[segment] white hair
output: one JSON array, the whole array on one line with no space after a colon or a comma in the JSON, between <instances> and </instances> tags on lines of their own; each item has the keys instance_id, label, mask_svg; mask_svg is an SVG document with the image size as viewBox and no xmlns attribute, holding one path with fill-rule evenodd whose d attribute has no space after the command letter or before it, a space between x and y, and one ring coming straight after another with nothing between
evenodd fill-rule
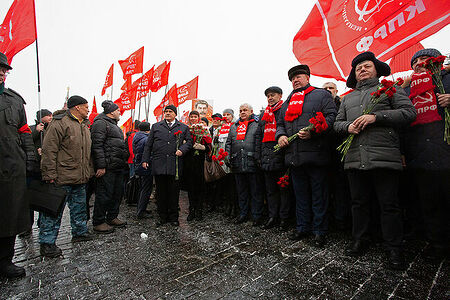
<instances>
[{"instance_id":1,"label":"white hair","mask_svg":"<svg viewBox=\"0 0 450 300\"><path fill-rule=\"evenodd\" d=\"M253 110L253 108L250 104L246 103L242 103L244 104L241 104L239 108L243 107L247 107L249 110Z\"/></svg>"}]
</instances>

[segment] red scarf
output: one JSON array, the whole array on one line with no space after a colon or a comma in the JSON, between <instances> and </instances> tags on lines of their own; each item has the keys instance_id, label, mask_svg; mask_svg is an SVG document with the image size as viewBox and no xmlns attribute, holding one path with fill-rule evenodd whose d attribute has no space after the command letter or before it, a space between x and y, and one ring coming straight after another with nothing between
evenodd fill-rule
<instances>
[{"instance_id":1,"label":"red scarf","mask_svg":"<svg viewBox=\"0 0 450 300\"><path fill-rule=\"evenodd\" d=\"M417 112L417 116L415 121L411 123L411 126L428 123L443 120L437 111L437 102L436 97L434 91L434 86L432 82L432 76L427 72L422 73L413 73L411 81L411 90L409 98L411 99L414 106Z\"/></svg>"},{"instance_id":2,"label":"red scarf","mask_svg":"<svg viewBox=\"0 0 450 300\"><path fill-rule=\"evenodd\" d=\"M310 92L315 89L315 88L311 86L306 89L300 92L297 92L293 94L290 98L289 105L286 111L285 118L286 121L291 122L299 117L302 113L302 109L304 101L304 97Z\"/></svg>"},{"instance_id":3,"label":"red scarf","mask_svg":"<svg viewBox=\"0 0 450 300\"><path fill-rule=\"evenodd\" d=\"M251 120L243 121L244 122L240 121L239 120L239 124L237 128L237 140L244 140L245 138L246 132L248 128L248 124L254 121L252 118Z\"/></svg>"},{"instance_id":4,"label":"red scarf","mask_svg":"<svg viewBox=\"0 0 450 300\"><path fill-rule=\"evenodd\" d=\"M224 136L228 136L228 134L230 130L230 128L232 124L232 122L228 122L230 123L224 123L221 127L219 131L219 136L226 135Z\"/></svg>"},{"instance_id":5,"label":"red scarf","mask_svg":"<svg viewBox=\"0 0 450 300\"><path fill-rule=\"evenodd\" d=\"M264 114L261 120L265 121L264 134L262 142L271 142L275 141L276 126L276 122L274 112L281 108L283 101L280 101L276 103L276 104L272 106L268 105L265 110Z\"/></svg>"}]
</instances>

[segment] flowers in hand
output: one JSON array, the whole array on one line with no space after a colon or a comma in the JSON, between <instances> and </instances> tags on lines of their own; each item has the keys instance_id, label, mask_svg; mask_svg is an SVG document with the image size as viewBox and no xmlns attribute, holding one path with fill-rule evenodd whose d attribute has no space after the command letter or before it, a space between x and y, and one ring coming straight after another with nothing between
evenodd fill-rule
<instances>
[{"instance_id":1,"label":"flowers in hand","mask_svg":"<svg viewBox=\"0 0 450 300\"><path fill-rule=\"evenodd\" d=\"M289 175L286 173L284 176L280 177L278 182L276 183L282 188L287 187L289 184Z\"/></svg>"},{"instance_id":2,"label":"flowers in hand","mask_svg":"<svg viewBox=\"0 0 450 300\"><path fill-rule=\"evenodd\" d=\"M176 136L182 133L182 131L180 130L177 131L173 134Z\"/></svg>"},{"instance_id":3,"label":"flowers in hand","mask_svg":"<svg viewBox=\"0 0 450 300\"><path fill-rule=\"evenodd\" d=\"M227 153L224 149L220 148L218 154L219 155L212 155L211 159L214 161L218 161L221 166L225 163L223 161L228 155L228 151Z\"/></svg>"}]
</instances>

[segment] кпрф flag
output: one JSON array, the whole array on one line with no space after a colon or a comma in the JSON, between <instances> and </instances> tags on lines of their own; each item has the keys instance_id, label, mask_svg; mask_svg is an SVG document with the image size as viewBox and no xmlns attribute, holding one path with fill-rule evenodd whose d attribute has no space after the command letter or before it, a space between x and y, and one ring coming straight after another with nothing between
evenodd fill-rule
<instances>
[{"instance_id":1,"label":"\u043a\u043f\u0440\u0444 flag","mask_svg":"<svg viewBox=\"0 0 450 300\"><path fill-rule=\"evenodd\" d=\"M344 80L350 72L352 59L361 52L370 51L374 53L378 59L385 61L405 49L438 31L449 23L450 8L448 0L318 0L300 30L293 39L293 51L298 61L309 66L313 75Z\"/></svg>"},{"instance_id":2,"label":"\u043a\u043f\u0440\u0444 flag","mask_svg":"<svg viewBox=\"0 0 450 300\"><path fill-rule=\"evenodd\" d=\"M129 56L129 57L124 60L120 60L118 61L120 65L123 72L123 77L125 80L129 77L134 74L141 73L143 72L143 65L144 47L142 47L136 51Z\"/></svg>"},{"instance_id":3,"label":"\u043a\u043f\u0440\u0444 flag","mask_svg":"<svg viewBox=\"0 0 450 300\"><path fill-rule=\"evenodd\" d=\"M11 64L12 58L19 52L31 44L36 40L35 11L34 0L15 0L12 4L3 22L0 27L0 52L4 53L7 56L9 64Z\"/></svg>"}]
</instances>

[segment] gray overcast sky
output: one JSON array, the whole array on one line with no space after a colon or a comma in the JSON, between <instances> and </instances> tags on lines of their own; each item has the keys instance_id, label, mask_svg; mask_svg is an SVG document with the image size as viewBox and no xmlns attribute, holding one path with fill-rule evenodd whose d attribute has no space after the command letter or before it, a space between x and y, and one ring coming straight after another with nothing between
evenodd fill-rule
<instances>
[{"instance_id":1,"label":"gray overcast sky","mask_svg":"<svg viewBox=\"0 0 450 300\"><path fill-rule=\"evenodd\" d=\"M237 111L240 103L248 102L257 110L267 105L263 92L268 86L277 85L283 89L285 99L291 90L286 70L298 63L292 51L292 40L316 2L311 0L257 1L230 0L226 1L196 0L185 1L101 0L35 0L40 60L42 108L47 108L53 111L62 107L68 85L71 95L77 94L86 98L91 105L95 94L100 113L102 99L100 93L109 67L114 61L114 100L118 98L123 80L117 60L125 58L140 47L145 46L144 71L167 60L172 60L169 82L170 87L175 83L182 85L199 74L199 98L213 101L215 112L230 107ZM13 69L6 81L6 86L18 91L27 102L28 123L32 125L37 107L37 86L35 46L34 43L15 56L12 63ZM422 42L425 47L434 47L448 54L450 47L450 30L448 26L438 33ZM3 20L13 0L1 0L0 5L0 20ZM151 110L160 102L164 92L163 88L157 93L152 93ZM311 83L320 87L327 79L312 76ZM130 114L124 114L121 123L128 118ZM344 91L344 84L338 84L340 91Z\"/></svg>"}]
</instances>

